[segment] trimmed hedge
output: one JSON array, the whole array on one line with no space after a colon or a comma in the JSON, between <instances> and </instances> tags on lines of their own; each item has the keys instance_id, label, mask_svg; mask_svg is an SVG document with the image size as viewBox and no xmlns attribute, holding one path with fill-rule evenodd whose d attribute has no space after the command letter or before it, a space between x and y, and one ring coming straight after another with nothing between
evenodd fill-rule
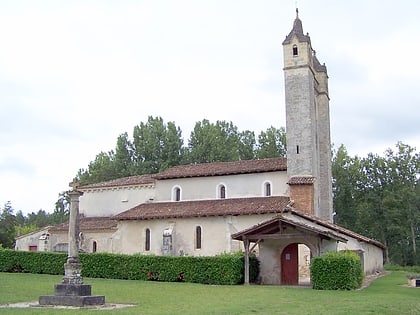
<instances>
[{"instance_id":1,"label":"trimmed hedge","mask_svg":"<svg viewBox=\"0 0 420 315\"><path fill-rule=\"evenodd\" d=\"M311 277L311 281L314 289L323 290L350 290L358 288L361 286L364 276L359 255L349 251L344 251L342 252L329 252L321 256L312 259L310 267Z\"/></svg>"},{"instance_id":2,"label":"trimmed hedge","mask_svg":"<svg viewBox=\"0 0 420 315\"><path fill-rule=\"evenodd\" d=\"M171 282L180 281L210 284L220 284L227 285L240 284L244 282L244 258L242 254L227 254L211 257L183 256L165 256L131 255L100 253L91 254L81 253L80 260L83 266L82 271L82 276L86 277L120 279L164 281ZM64 274L64 266L68 255L63 253L17 251L0 249L0 272L20 272L52 274ZM255 281L259 271L259 264L256 257L250 257L250 281Z\"/></svg>"}]
</instances>

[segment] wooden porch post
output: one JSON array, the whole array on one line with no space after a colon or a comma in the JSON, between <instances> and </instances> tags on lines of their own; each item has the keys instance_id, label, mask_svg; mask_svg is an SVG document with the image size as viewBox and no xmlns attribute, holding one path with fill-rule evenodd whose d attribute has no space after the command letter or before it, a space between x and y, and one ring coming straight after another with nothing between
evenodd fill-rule
<instances>
[{"instance_id":1,"label":"wooden porch post","mask_svg":"<svg viewBox=\"0 0 420 315\"><path fill-rule=\"evenodd\" d=\"M245 285L249 285L249 241L246 237L244 240L245 254L245 266L244 283Z\"/></svg>"}]
</instances>

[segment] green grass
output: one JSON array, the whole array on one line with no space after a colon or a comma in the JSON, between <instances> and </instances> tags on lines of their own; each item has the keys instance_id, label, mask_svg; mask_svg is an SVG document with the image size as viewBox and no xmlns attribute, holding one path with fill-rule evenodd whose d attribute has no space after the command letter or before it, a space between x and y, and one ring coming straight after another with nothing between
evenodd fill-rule
<instances>
[{"instance_id":1,"label":"green grass","mask_svg":"<svg viewBox=\"0 0 420 315\"><path fill-rule=\"evenodd\" d=\"M85 279L85 283L92 285L92 295L106 295L106 303L118 303L135 304L135 307L109 311L100 311L107 314L301 314L347 314L382 314L420 314L420 288L411 288L406 286L407 280L406 276L407 272L401 271L393 271L388 275L376 280L367 289L356 291L321 291L304 288L256 285L246 286L222 286L185 283L170 283L123 280L97 279ZM0 304L20 302L37 301L40 295L53 295L54 285L61 282L61 276L22 274L0 273ZM0 308L0 314L98 314L98 310L74 310L41 308L24 308L18 309L6 308Z\"/></svg>"}]
</instances>

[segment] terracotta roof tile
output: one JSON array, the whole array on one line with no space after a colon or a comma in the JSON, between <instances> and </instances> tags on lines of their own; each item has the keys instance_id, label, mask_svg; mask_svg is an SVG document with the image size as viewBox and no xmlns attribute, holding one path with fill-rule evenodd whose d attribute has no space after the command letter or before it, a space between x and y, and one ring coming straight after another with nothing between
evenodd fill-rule
<instances>
[{"instance_id":1,"label":"terracotta roof tile","mask_svg":"<svg viewBox=\"0 0 420 315\"><path fill-rule=\"evenodd\" d=\"M160 202L144 203L117 215L111 218L118 220L143 220L169 218L202 217L211 216L236 215L263 214L266 213L280 213L289 201L289 197L254 197L252 198L236 198L208 200L169 202Z\"/></svg>"},{"instance_id":2,"label":"terracotta roof tile","mask_svg":"<svg viewBox=\"0 0 420 315\"><path fill-rule=\"evenodd\" d=\"M376 240L371 239L367 237L352 231L340 226L334 224L326 220L323 220L315 216L288 206L289 207L285 207L283 212L289 212L318 224L319 225L326 227L330 229L352 237L364 242L374 244L379 247L384 248L386 247L380 242Z\"/></svg>"},{"instance_id":3,"label":"terracotta roof tile","mask_svg":"<svg viewBox=\"0 0 420 315\"><path fill-rule=\"evenodd\" d=\"M84 190L96 188L103 188L116 187L125 186L140 185L144 185L153 184L154 180L151 175L138 175L134 176L126 177L98 183L82 186L77 189Z\"/></svg>"},{"instance_id":4,"label":"terracotta roof tile","mask_svg":"<svg viewBox=\"0 0 420 315\"><path fill-rule=\"evenodd\" d=\"M279 238L281 238L282 230L284 226L281 227L280 223L295 227L302 230L322 235L327 237L345 242L349 241L333 231L318 228L317 226L311 226L307 224L301 222L297 222L286 218L280 215L276 216L276 217L253 226L253 227L246 229L231 235L232 239L241 240L247 238L252 241L255 241L261 238L263 239L265 234L279 234Z\"/></svg>"},{"instance_id":5,"label":"terracotta roof tile","mask_svg":"<svg viewBox=\"0 0 420 315\"><path fill-rule=\"evenodd\" d=\"M284 171L286 170L287 166L286 158L267 158L269 159L250 160L246 160L230 162L220 162L197 164L184 165L176 166L157 174L153 175L154 178L159 179L181 178L192 177L217 176L226 175L243 174L263 172Z\"/></svg>"},{"instance_id":6,"label":"terracotta roof tile","mask_svg":"<svg viewBox=\"0 0 420 315\"><path fill-rule=\"evenodd\" d=\"M289 185L309 185L314 183L316 179L315 177L311 176L294 176L290 178L288 182Z\"/></svg>"},{"instance_id":7,"label":"terracotta roof tile","mask_svg":"<svg viewBox=\"0 0 420 315\"><path fill-rule=\"evenodd\" d=\"M109 217L81 217L79 222L80 224L80 231L85 232L85 231L102 230L117 230L117 222ZM57 232L68 231L69 227L68 221L66 222L51 228L49 231L53 233L53 232Z\"/></svg>"}]
</instances>

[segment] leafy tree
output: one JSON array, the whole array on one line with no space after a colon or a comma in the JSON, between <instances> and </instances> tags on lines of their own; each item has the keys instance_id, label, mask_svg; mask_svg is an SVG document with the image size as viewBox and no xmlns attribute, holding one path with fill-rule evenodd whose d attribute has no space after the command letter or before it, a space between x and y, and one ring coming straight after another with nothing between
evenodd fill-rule
<instances>
[{"instance_id":1,"label":"leafy tree","mask_svg":"<svg viewBox=\"0 0 420 315\"><path fill-rule=\"evenodd\" d=\"M90 162L87 170L80 169L76 177L77 177L81 185L85 185L109 180L114 179L118 177L115 172L115 169L113 161L114 153L112 151L107 153L103 152L99 153L96 157L94 161Z\"/></svg>"},{"instance_id":2,"label":"leafy tree","mask_svg":"<svg viewBox=\"0 0 420 315\"><path fill-rule=\"evenodd\" d=\"M359 165L359 159L350 157L344 145L341 145L333 155L332 167L333 183L333 206L335 214L335 223L356 231L358 219L356 209L357 199L357 192L356 188L357 184L360 180Z\"/></svg>"},{"instance_id":3,"label":"leafy tree","mask_svg":"<svg viewBox=\"0 0 420 315\"><path fill-rule=\"evenodd\" d=\"M15 231L16 219L15 215L13 214L14 210L13 209L10 201L5 203L5 204L0 215L0 244L5 248L13 248L14 244Z\"/></svg>"},{"instance_id":4,"label":"leafy tree","mask_svg":"<svg viewBox=\"0 0 420 315\"><path fill-rule=\"evenodd\" d=\"M197 122L191 134L188 147L189 147L189 160L193 163L206 163L220 161L235 161L240 159L240 148L245 152L244 147L240 143L240 138L238 129L232 122L218 121L214 124L205 119L200 122Z\"/></svg>"},{"instance_id":5,"label":"leafy tree","mask_svg":"<svg viewBox=\"0 0 420 315\"><path fill-rule=\"evenodd\" d=\"M181 161L182 143L181 130L172 123L165 125L162 118L149 116L147 123L140 123L140 125L134 127L133 135L134 157L136 170L136 174L153 174L163 170L174 163Z\"/></svg>"},{"instance_id":6,"label":"leafy tree","mask_svg":"<svg viewBox=\"0 0 420 315\"><path fill-rule=\"evenodd\" d=\"M42 227L46 226L50 224L50 215L44 210L40 209L37 213L33 212L29 213L27 217L28 217L26 226L27 225L33 225L37 227Z\"/></svg>"},{"instance_id":7,"label":"leafy tree","mask_svg":"<svg viewBox=\"0 0 420 315\"><path fill-rule=\"evenodd\" d=\"M280 157L285 157L287 152L286 147L286 135L285 128L281 127L280 129L276 129L276 128L272 126L265 131L266 132L262 131L258 137L258 142L257 157L261 159L263 158Z\"/></svg>"},{"instance_id":8,"label":"leafy tree","mask_svg":"<svg viewBox=\"0 0 420 315\"><path fill-rule=\"evenodd\" d=\"M247 130L242 132L239 135L239 154L240 160L250 160L255 158L255 152L256 144L255 133L251 131Z\"/></svg>"},{"instance_id":9,"label":"leafy tree","mask_svg":"<svg viewBox=\"0 0 420 315\"><path fill-rule=\"evenodd\" d=\"M61 192L58 199L55 204L55 208L50 220L51 224L59 224L64 222L67 221L70 213L70 197L67 192Z\"/></svg>"},{"instance_id":10,"label":"leafy tree","mask_svg":"<svg viewBox=\"0 0 420 315\"><path fill-rule=\"evenodd\" d=\"M130 176L133 164L133 152L132 145L128 139L128 135L126 132L118 137L115 153L113 157L114 171L115 176L120 177L125 177Z\"/></svg>"}]
</instances>

